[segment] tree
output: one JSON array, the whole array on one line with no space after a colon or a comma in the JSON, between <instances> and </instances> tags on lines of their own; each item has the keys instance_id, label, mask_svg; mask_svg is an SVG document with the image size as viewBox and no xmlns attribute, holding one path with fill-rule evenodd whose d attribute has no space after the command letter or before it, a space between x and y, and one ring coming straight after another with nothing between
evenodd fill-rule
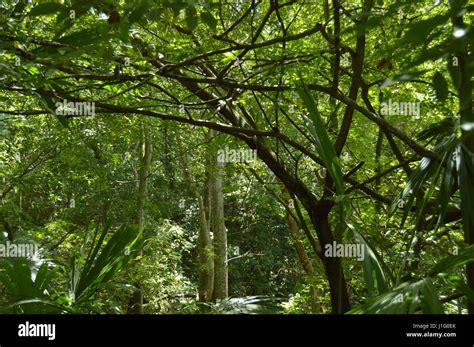
<instances>
[{"instance_id":1,"label":"tree","mask_svg":"<svg viewBox=\"0 0 474 347\"><path fill-rule=\"evenodd\" d=\"M228 272L227 239L227 232L224 219L224 205L223 182L223 169L224 163L219 161L215 155L215 159L213 169L210 173L209 178L210 213L211 230L213 234L214 266L214 277L213 300L228 298Z\"/></svg>"},{"instance_id":2,"label":"tree","mask_svg":"<svg viewBox=\"0 0 474 347\"><path fill-rule=\"evenodd\" d=\"M152 158L152 150L151 129L150 124L145 124L142 126L143 138L141 142L141 151L140 166L138 178L137 210L136 215L136 223L141 230L145 227L145 205L147 197L148 183L150 172L150 166ZM139 283L136 283L137 288L132 297L130 302L129 313L142 314L143 312L143 295ZM140 253L143 257L143 252Z\"/></svg>"}]
</instances>

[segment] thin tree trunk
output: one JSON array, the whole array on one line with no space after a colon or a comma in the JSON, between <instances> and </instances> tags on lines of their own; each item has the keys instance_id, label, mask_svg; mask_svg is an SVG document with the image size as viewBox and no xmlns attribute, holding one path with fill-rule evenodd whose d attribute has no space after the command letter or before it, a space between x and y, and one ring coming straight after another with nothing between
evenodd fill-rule
<instances>
[{"instance_id":1,"label":"thin tree trunk","mask_svg":"<svg viewBox=\"0 0 474 347\"><path fill-rule=\"evenodd\" d=\"M290 234L294 242L298 257L308 278L310 285L310 301L311 309L313 313L321 313L321 306L319 302L321 295L315 286L314 281L316 276L316 272L305 249L303 244L299 237L298 226L296 221L290 212L291 206L289 206L289 209L287 209L286 213Z\"/></svg>"},{"instance_id":2,"label":"thin tree trunk","mask_svg":"<svg viewBox=\"0 0 474 347\"><path fill-rule=\"evenodd\" d=\"M214 154L209 148L206 153L206 172L205 176L204 189L198 189L196 183L191 177L189 170L188 159L187 154L182 155L181 159L184 177L187 185L195 196L198 202L199 210L199 220L198 249L197 269L198 275L198 295L199 301L204 302L212 301L213 297L214 281L214 252L211 235L209 204L209 193L210 177L209 168L212 164L212 159ZM210 136L206 132L205 137L207 141L210 141Z\"/></svg>"},{"instance_id":3,"label":"thin tree trunk","mask_svg":"<svg viewBox=\"0 0 474 347\"><path fill-rule=\"evenodd\" d=\"M212 300L214 284L214 270L213 247L210 235L209 224L206 215L206 208L202 197L200 194L198 197L200 217L200 225L198 245L198 263L199 268L198 272L199 282L198 286L199 296L199 301L204 302L208 302Z\"/></svg>"},{"instance_id":4,"label":"thin tree trunk","mask_svg":"<svg viewBox=\"0 0 474 347\"><path fill-rule=\"evenodd\" d=\"M376 163L375 173L376 175L380 173L382 169L381 166L381 156L383 140L383 133L379 128L379 130L376 142L375 157L375 165ZM381 178L377 178L375 182L375 190L376 192L380 192L381 180ZM380 201L376 201L375 204L375 210L378 214L380 213L382 209L382 205Z\"/></svg>"},{"instance_id":5,"label":"thin tree trunk","mask_svg":"<svg viewBox=\"0 0 474 347\"><path fill-rule=\"evenodd\" d=\"M138 182L136 223L139 228L143 228L145 221L145 204L147 196L148 186L148 180L152 155L151 128L149 124L147 124L142 127L143 131L142 154L140 167L139 171ZM129 305L127 313L136 314L143 314L143 294L140 283L135 283L136 290L134 292L129 303ZM139 255L143 255L142 250Z\"/></svg>"},{"instance_id":6,"label":"thin tree trunk","mask_svg":"<svg viewBox=\"0 0 474 347\"><path fill-rule=\"evenodd\" d=\"M209 185L210 193L210 201L211 229L213 234L214 252L214 283L213 300L228 298L228 275L227 252L227 232L224 220L224 206L223 183L224 163L218 161L216 156L214 156L215 164L214 169L210 174L210 181Z\"/></svg>"}]
</instances>

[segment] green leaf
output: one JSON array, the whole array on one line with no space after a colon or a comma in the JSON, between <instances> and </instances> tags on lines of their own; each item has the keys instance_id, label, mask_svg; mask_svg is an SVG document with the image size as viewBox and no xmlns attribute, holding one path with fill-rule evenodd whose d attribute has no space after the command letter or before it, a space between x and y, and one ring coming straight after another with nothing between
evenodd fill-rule
<instances>
[{"instance_id":1,"label":"green leaf","mask_svg":"<svg viewBox=\"0 0 474 347\"><path fill-rule=\"evenodd\" d=\"M60 305L48 299L42 298L30 298L32 299L27 299L18 301L7 305L3 306L0 311L3 310L16 307L29 305L34 304L41 304L41 305L53 308L55 312L59 313L63 311L66 311L70 313L76 313L72 309L67 307L67 306ZM32 311L34 312L28 311L31 313L43 313L41 312L43 311L39 310ZM48 313L50 312L49 310Z\"/></svg>"},{"instance_id":2,"label":"green leaf","mask_svg":"<svg viewBox=\"0 0 474 347\"><path fill-rule=\"evenodd\" d=\"M431 47L423 47L418 56L414 60L411 55L407 55L401 67L402 71L408 71L428 61L435 61L440 59L446 56L446 52L449 48L448 49L449 43L447 39L438 45Z\"/></svg>"},{"instance_id":3,"label":"green leaf","mask_svg":"<svg viewBox=\"0 0 474 347\"><path fill-rule=\"evenodd\" d=\"M435 28L445 22L449 19L449 15L438 15L433 17L423 20L416 22L413 24L409 25L409 29L406 33L404 37L404 41L413 44L420 44L426 42L429 35Z\"/></svg>"},{"instance_id":4,"label":"green leaf","mask_svg":"<svg viewBox=\"0 0 474 347\"><path fill-rule=\"evenodd\" d=\"M434 90L435 88L436 97L441 101L443 101L447 98L448 94L448 85L444 77L440 72L436 72L433 76L433 81L432 79Z\"/></svg>"},{"instance_id":5,"label":"green leaf","mask_svg":"<svg viewBox=\"0 0 474 347\"><path fill-rule=\"evenodd\" d=\"M20 0L16 5L13 11L12 12L12 17L17 18L15 17L20 17L23 13L24 10L26 6L26 1L24 0Z\"/></svg>"},{"instance_id":6,"label":"green leaf","mask_svg":"<svg viewBox=\"0 0 474 347\"><path fill-rule=\"evenodd\" d=\"M56 114L56 116L58 120L64 128L69 128L69 124L68 120L65 116Z\"/></svg>"},{"instance_id":7,"label":"green leaf","mask_svg":"<svg viewBox=\"0 0 474 347\"><path fill-rule=\"evenodd\" d=\"M461 74L459 66L458 58L453 55L449 55L447 61L447 68L449 72L453 85L458 92L461 84Z\"/></svg>"},{"instance_id":8,"label":"green leaf","mask_svg":"<svg viewBox=\"0 0 474 347\"><path fill-rule=\"evenodd\" d=\"M215 30L217 26L218 21L217 20L211 13L207 12L202 12L200 16L202 21L207 25L210 29Z\"/></svg>"},{"instance_id":9,"label":"green leaf","mask_svg":"<svg viewBox=\"0 0 474 347\"><path fill-rule=\"evenodd\" d=\"M435 265L432 269L429 274L433 277L441 273L447 272L451 270L456 267L470 263L474 262L474 245L466 247L459 251L458 255L454 255L446 257Z\"/></svg>"},{"instance_id":10,"label":"green leaf","mask_svg":"<svg viewBox=\"0 0 474 347\"><path fill-rule=\"evenodd\" d=\"M396 288L389 292L387 292L369 300L365 303L359 306L354 308L347 313L351 314L412 314L421 309L423 313L433 314L443 313L443 308L436 290L428 277L414 282L404 282Z\"/></svg>"},{"instance_id":11,"label":"green leaf","mask_svg":"<svg viewBox=\"0 0 474 347\"><path fill-rule=\"evenodd\" d=\"M59 3L53 2L48 2L36 6L28 13L31 17L54 14L58 12L62 12L68 9L63 5Z\"/></svg>"},{"instance_id":12,"label":"green leaf","mask_svg":"<svg viewBox=\"0 0 474 347\"><path fill-rule=\"evenodd\" d=\"M86 46L91 45L101 38L101 33L95 28L87 28L63 37L59 38L57 41L61 43L69 44L79 46Z\"/></svg>"},{"instance_id":13,"label":"green leaf","mask_svg":"<svg viewBox=\"0 0 474 347\"><path fill-rule=\"evenodd\" d=\"M56 110L56 108L55 103L51 97L42 97L40 100L48 111L55 116L64 128L69 128L69 120L63 115L57 114L55 110Z\"/></svg>"},{"instance_id":14,"label":"green leaf","mask_svg":"<svg viewBox=\"0 0 474 347\"><path fill-rule=\"evenodd\" d=\"M369 291L369 295L374 295L375 291L375 284L377 285L377 289L380 295L381 294L389 290L388 289L387 281L383 267L387 269L387 267L383 262L381 257L375 249L363 235L350 223L346 223L349 229L352 233L355 239L361 244L365 247L364 258L363 262L364 274Z\"/></svg>"},{"instance_id":15,"label":"green leaf","mask_svg":"<svg viewBox=\"0 0 474 347\"><path fill-rule=\"evenodd\" d=\"M453 283L458 290L468 298L468 300L474 303L474 290L469 287L464 281L459 278L455 278L457 279L450 279L449 281Z\"/></svg>"},{"instance_id":16,"label":"green leaf","mask_svg":"<svg viewBox=\"0 0 474 347\"><path fill-rule=\"evenodd\" d=\"M131 24L140 20L147 12L149 8L147 5L141 5L133 10L130 14L129 17L129 23Z\"/></svg>"},{"instance_id":17,"label":"green leaf","mask_svg":"<svg viewBox=\"0 0 474 347\"><path fill-rule=\"evenodd\" d=\"M395 76L391 77L387 79L381 84L379 88L383 89L392 84L396 82L404 82L411 81L416 78L422 75L429 70L421 70L423 71L418 71L408 72Z\"/></svg>"},{"instance_id":18,"label":"green leaf","mask_svg":"<svg viewBox=\"0 0 474 347\"><path fill-rule=\"evenodd\" d=\"M344 195L344 187L342 171L340 165L339 160L328 134L324 123L319 114L315 100L306 86L303 84L297 86L297 91L309 112L310 119L303 116L306 123L315 140L317 150L325 164L326 167L335 183L337 195L342 196Z\"/></svg>"},{"instance_id":19,"label":"green leaf","mask_svg":"<svg viewBox=\"0 0 474 347\"><path fill-rule=\"evenodd\" d=\"M149 20L154 21L155 21L159 20L162 13L162 9L158 8L155 8L151 9L150 11L150 9L146 12L146 16Z\"/></svg>"},{"instance_id":20,"label":"green leaf","mask_svg":"<svg viewBox=\"0 0 474 347\"><path fill-rule=\"evenodd\" d=\"M428 314L440 314L444 313L444 310L442 304L439 299L439 295L431 280L426 278L422 283L420 289L420 293L422 296L420 303L423 313Z\"/></svg>"},{"instance_id":21,"label":"green leaf","mask_svg":"<svg viewBox=\"0 0 474 347\"><path fill-rule=\"evenodd\" d=\"M416 135L417 140L421 141L430 139L441 139L454 133L455 133L455 122L453 118L448 117L438 122L430 124L427 128Z\"/></svg>"},{"instance_id":22,"label":"green leaf","mask_svg":"<svg viewBox=\"0 0 474 347\"><path fill-rule=\"evenodd\" d=\"M454 180L454 174L455 161L451 157L446 161L446 165L442 179L439 193L438 197L439 207L439 215L435 230L437 230L443 225L451 193ZM452 156L452 152L449 152L446 154Z\"/></svg>"},{"instance_id":23,"label":"green leaf","mask_svg":"<svg viewBox=\"0 0 474 347\"><path fill-rule=\"evenodd\" d=\"M187 28L191 31L192 31L196 28L198 24L198 20L197 13L195 9L191 7L190 7L186 9L186 22Z\"/></svg>"},{"instance_id":24,"label":"green leaf","mask_svg":"<svg viewBox=\"0 0 474 347\"><path fill-rule=\"evenodd\" d=\"M116 230L110 239L104 244L106 238L110 231L108 227L92 230L93 236L87 257L84 259L83 255L78 255L73 258L71 265L72 270L70 281L70 292L74 293L75 303L81 303L88 300L96 293L98 288L112 279L114 275L122 269L130 260L134 258L143 245L144 241L142 234L143 230L140 230L136 227L128 227L124 226ZM82 250L88 245L90 230L86 236ZM127 248L131 252L124 252Z\"/></svg>"},{"instance_id":25,"label":"green leaf","mask_svg":"<svg viewBox=\"0 0 474 347\"><path fill-rule=\"evenodd\" d=\"M335 233L336 240L341 239L344 231L344 217L347 210L347 199L345 199L345 191L342 171L338 156L334 148L330 139L324 123L318 111L316 102L306 85L303 83L296 86L296 90L308 109L310 118L303 115L303 119L314 139L317 152L321 157L330 176L335 184L336 196L332 198L337 202L338 214L338 223L336 224Z\"/></svg>"},{"instance_id":26,"label":"green leaf","mask_svg":"<svg viewBox=\"0 0 474 347\"><path fill-rule=\"evenodd\" d=\"M403 209L403 213L400 226L402 228L412 208L416 197L418 203L416 207L416 212L415 216L417 219L422 217L422 213L436 189L436 185L442 174L446 161L453 157L452 153L458 142L457 135L453 134L448 138L443 140L433 148L433 152L437 153L443 159L441 163L430 158L424 157L415 171L409 179L405 187L389 207L389 215L392 215L399 207ZM423 187L429 183L429 188L424 194L421 200L417 198ZM441 197L438 194L438 199Z\"/></svg>"}]
</instances>

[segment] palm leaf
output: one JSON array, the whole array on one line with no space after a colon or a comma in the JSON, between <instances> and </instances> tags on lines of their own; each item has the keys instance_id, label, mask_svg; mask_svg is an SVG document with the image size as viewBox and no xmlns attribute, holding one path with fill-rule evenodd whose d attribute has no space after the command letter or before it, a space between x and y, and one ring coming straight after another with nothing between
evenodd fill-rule
<instances>
[{"instance_id":1,"label":"palm leaf","mask_svg":"<svg viewBox=\"0 0 474 347\"><path fill-rule=\"evenodd\" d=\"M473 215L474 207L474 156L462 143L459 148L457 159L458 182L460 190L461 200L461 210L463 222L463 228L465 235L465 241L470 245L474 240L470 240L470 231L474 226L474 213Z\"/></svg>"},{"instance_id":2,"label":"palm leaf","mask_svg":"<svg viewBox=\"0 0 474 347\"><path fill-rule=\"evenodd\" d=\"M432 283L431 278L446 272L451 271L455 268L469 263L474 262L474 244L461 250L458 255L446 257L434 266L426 278L409 282L404 282L392 290L369 300L365 303L352 309L349 313L355 314L366 313L374 314L378 313L393 314L410 314L420 310L424 313L433 314L443 313L443 308L436 289ZM468 296L472 293L468 292Z\"/></svg>"},{"instance_id":3,"label":"palm leaf","mask_svg":"<svg viewBox=\"0 0 474 347\"><path fill-rule=\"evenodd\" d=\"M318 111L315 99L311 94L309 90L304 83L296 86L296 88L298 93L308 110L310 118L309 119L303 115L303 118L310 132L314 138L316 149L321 158L324 163L325 167L333 181L335 185L336 193L335 202L337 203L339 214L339 223L337 223L335 236L337 240L341 239L342 237L344 225L344 217L347 210L347 199L345 199L345 194L343 176L339 158L334 148L330 139L324 123Z\"/></svg>"},{"instance_id":4,"label":"palm leaf","mask_svg":"<svg viewBox=\"0 0 474 347\"><path fill-rule=\"evenodd\" d=\"M352 233L355 239L361 244L365 247L364 258L363 262L364 274L368 288L369 294L371 296L375 294L375 286L380 294L385 292L389 290L388 289L387 279L385 273L384 268L388 270L386 272L390 274L387 267L384 263L381 257L375 249L363 235L350 223L346 223L349 229Z\"/></svg>"},{"instance_id":5,"label":"palm leaf","mask_svg":"<svg viewBox=\"0 0 474 347\"><path fill-rule=\"evenodd\" d=\"M474 245L471 245L462 249L461 249L457 255L452 255L447 257L443 259L434 266L429 273L430 276L435 276L441 273L447 272L456 267L470 263L474 261Z\"/></svg>"},{"instance_id":6,"label":"palm leaf","mask_svg":"<svg viewBox=\"0 0 474 347\"><path fill-rule=\"evenodd\" d=\"M115 274L124 268L129 261L135 257L143 245L144 241L142 234L143 230L139 229L135 226L123 226L116 230L110 239L103 245L109 231L108 227L101 230L94 230L94 236L87 256L84 260L79 254L72 259L72 268L70 280L70 291L76 303L84 302L91 298L97 291L97 289L101 287L112 279ZM129 252L125 252L128 248Z\"/></svg>"},{"instance_id":7,"label":"palm leaf","mask_svg":"<svg viewBox=\"0 0 474 347\"><path fill-rule=\"evenodd\" d=\"M306 85L302 84L302 85L297 86L297 91L309 112L309 119L303 115L304 120L314 139L318 153L321 157L327 169L335 183L337 195L341 197L344 195L344 188L342 172L338 157L327 132L324 123L319 114L315 100Z\"/></svg>"},{"instance_id":8,"label":"palm leaf","mask_svg":"<svg viewBox=\"0 0 474 347\"><path fill-rule=\"evenodd\" d=\"M438 314L443 313L443 308L438 296L436 289L431 282L430 277L413 282L405 282L391 291L374 298L348 312L350 314L412 314L419 310L427 314Z\"/></svg>"},{"instance_id":9,"label":"palm leaf","mask_svg":"<svg viewBox=\"0 0 474 347\"><path fill-rule=\"evenodd\" d=\"M448 138L443 140L433 148L433 152L437 153L442 159L440 162L433 159L424 157L417 168L408 181L404 189L394 200L389 208L389 217L400 207L404 209L399 227L403 227L410 211L415 211L414 218L418 219L422 217L423 212L428 204L433 202L432 198L440 180L444 184L443 189L437 194L437 201L441 207L439 211L442 219L444 218L452 189L453 180L451 179L453 171L451 162L456 158L455 151L459 141L454 134ZM414 206L415 199L422 191L426 183L429 183L428 189L424 193L421 199L417 199L417 206ZM399 205L402 201L402 206Z\"/></svg>"}]
</instances>

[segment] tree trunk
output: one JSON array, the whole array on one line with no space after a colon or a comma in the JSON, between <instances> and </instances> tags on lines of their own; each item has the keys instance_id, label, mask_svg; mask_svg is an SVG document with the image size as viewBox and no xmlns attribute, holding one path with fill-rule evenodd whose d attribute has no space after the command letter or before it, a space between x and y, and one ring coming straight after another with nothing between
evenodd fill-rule
<instances>
[{"instance_id":1,"label":"tree trunk","mask_svg":"<svg viewBox=\"0 0 474 347\"><path fill-rule=\"evenodd\" d=\"M206 215L206 210L202 196L200 194L198 197L200 217L200 225L198 245L198 263L199 268L198 273L199 281L198 285L199 297L199 301L204 302L208 302L212 300L214 281L214 270L213 247L210 235L209 224Z\"/></svg>"},{"instance_id":2,"label":"tree trunk","mask_svg":"<svg viewBox=\"0 0 474 347\"><path fill-rule=\"evenodd\" d=\"M199 218L198 251L197 267L198 279L198 297L200 302L207 302L212 301L213 297L214 283L214 249L211 237L210 223L209 200L210 186L211 182L209 168L213 162L214 153L209 147L206 153L206 169L205 180L203 189L199 189L190 174L187 154L181 155L181 160L183 171L183 175L188 186L198 201L199 211ZM206 132L205 137L208 142L212 139Z\"/></svg>"},{"instance_id":3,"label":"tree trunk","mask_svg":"<svg viewBox=\"0 0 474 347\"><path fill-rule=\"evenodd\" d=\"M325 252L321 252L320 257L323 263L329 284L330 285L332 313L335 314L339 314L347 312L350 308L349 297L343 271L341 258L337 257L326 257ZM318 207L310 210L310 218L317 231L321 246L323 250L326 244L331 244L336 241L331 229L329 222L329 213L334 203L332 201L322 200L318 203Z\"/></svg>"},{"instance_id":4,"label":"tree trunk","mask_svg":"<svg viewBox=\"0 0 474 347\"><path fill-rule=\"evenodd\" d=\"M293 217L291 211L292 207L288 206L286 213L290 234L294 242L298 257L308 278L308 281L310 285L310 301L311 309L312 313L321 313L321 306L319 302L320 296L321 296L314 284L316 273L302 242L299 237L297 221Z\"/></svg>"},{"instance_id":5,"label":"tree trunk","mask_svg":"<svg viewBox=\"0 0 474 347\"><path fill-rule=\"evenodd\" d=\"M145 219L145 204L147 195L148 185L149 170L151 162L152 154L151 129L150 125L147 124L142 127L143 131L142 152L141 162L138 179L137 209L136 218L135 222L140 229L144 227ZM143 293L141 289L140 283L135 283L135 287L137 288L131 297L127 313L134 314L143 314ZM143 255L142 250L139 255Z\"/></svg>"},{"instance_id":6,"label":"tree trunk","mask_svg":"<svg viewBox=\"0 0 474 347\"><path fill-rule=\"evenodd\" d=\"M457 63L461 78L458 91L459 97L460 120L462 132L462 144L472 153L474 153L474 129L471 128L474 123L473 102L471 73L469 71L470 56L468 52L469 48L466 36L465 34L464 41L464 47L456 53ZM474 244L474 223L472 215L472 211L468 211L464 208L463 213L463 225L465 242L469 245ZM466 272L467 284L474 291L474 264L466 264ZM468 186L459 184L461 192L461 199L463 199L463 194L462 190L474 185L474 176L471 175L465 179L468 179ZM463 17L453 17L452 21L454 27L463 28L464 24ZM468 314L474 314L474 302L468 301ZM471 194L468 190L465 194ZM452 64L455 62L448 62Z\"/></svg>"},{"instance_id":7,"label":"tree trunk","mask_svg":"<svg viewBox=\"0 0 474 347\"><path fill-rule=\"evenodd\" d=\"M214 250L215 257L214 258L214 283L213 300L220 299L224 299L228 297L228 275L227 252L227 232L224 221L224 206L223 183L223 175L224 163L218 161L216 156L214 156L215 160L214 170L210 174L210 180L209 184L210 194L211 229L213 234Z\"/></svg>"}]
</instances>

